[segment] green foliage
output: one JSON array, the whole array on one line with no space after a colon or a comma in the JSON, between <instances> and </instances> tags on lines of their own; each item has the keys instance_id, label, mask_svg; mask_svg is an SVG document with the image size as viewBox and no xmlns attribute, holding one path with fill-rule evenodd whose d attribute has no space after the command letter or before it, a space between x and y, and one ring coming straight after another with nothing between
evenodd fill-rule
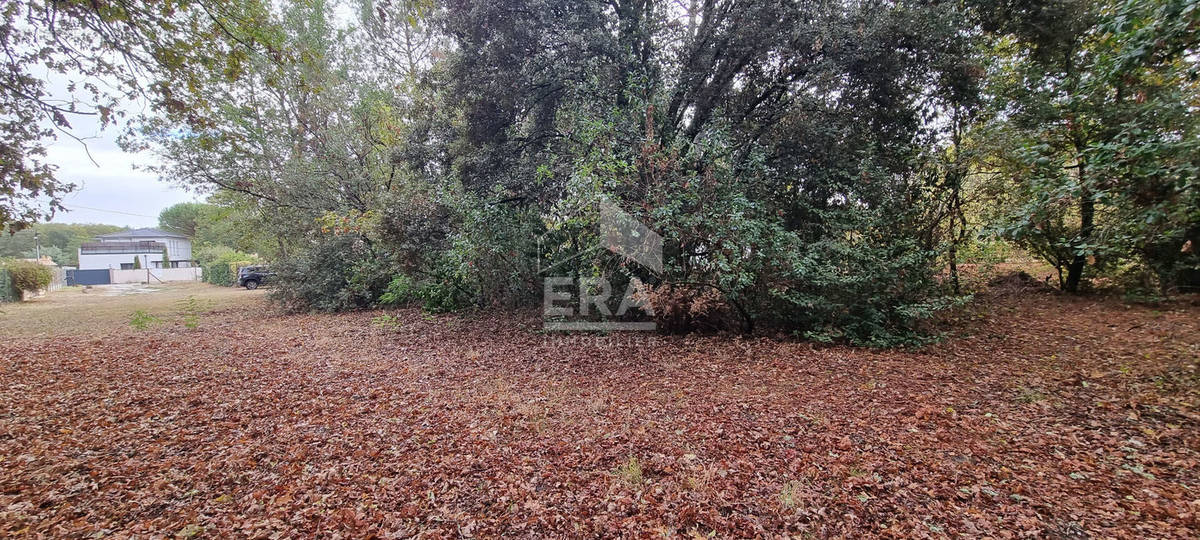
<instances>
[{"instance_id":1,"label":"green foliage","mask_svg":"<svg viewBox=\"0 0 1200 540\"><path fill-rule=\"evenodd\" d=\"M282 284L272 292L272 297L291 309L299 310L338 311L365 308L374 304L387 288L392 276L392 266L388 257L377 252L372 245L357 235L346 234L320 238L314 242L313 248L275 262L271 268L278 274L278 281Z\"/></svg>"},{"instance_id":2,"label":"green foliage","mask_svg":"<svg viewBox=\"0 0 1200 540\"><path fill-rule=\"evenodd\" d=\"M1007 261L1017 256L1018 252L1012 244L995 238L984 237L974 239L964 244L963 249L960 253L961 258L964 262L982 264L993 264Z\"/></svg>"},{"instance_id":3,"label":"green foliage","mask_svg":"<svg viewBox=\"0 0 1200 540\"><path fill-rule=\"evenodd\" d=\"M41 264L25 261L14 260L5 262L3 266L7 273L12 287L15 291L34 292L47 288L53 279L53 275L49 268Z\"/></svg>"},{"instance_id":4,"label":"green foliage","mask_svg":"<svg viewBox=\"0 0 1200 540\"><path fill-rule=\"evenodd\" d=\"M762 197L775 173L765 163L765 149L755 147L738 169L728 133L716 131L694 144L665 147L647 142L640 159L653 164L640 202L616 202L662 235L665 248L663 273L655 275L605 251L596 232L597 213L593 201L621 191L604 186L633 182L639 164L618 158L616 149L604 147L616 122L590 122L591 132L575 130L590 152L578 158L566 187L567 196L549 217L550 230L545 237L545 264L569 275L602 276L622 287L636 278L652 286L648 299L661 327L672 332L725 327L750 332L758 327L785 328L810 339L848 341L859 345L892 346L927 342L926 320L960 301L944 295L933 273L940 251L922 245L914 207L921 199L907 197L921 186L919 177L896 177L879 170L878 162L863 160L854 176L871 175L874 186L840 186L846 197L871 202L869 208L851 204L833 205L819 192L806 197L788 183L781 184L779 198Z\"/></svg>"},{"instance_id":5,"label":"green foliage","mask_svg":"<svg viewBox=\"0 0 1200 540\"><path fill-rule=\"evenodd\" d=\"M212 300L206 301L198 299L193 295L189 295L188 297L177 302L177 307L185 327L191 331L199 327L201 315L212 309Z\"/></svg>"},{"instance_id":6,"label":"green foliage","mask_svg":"<svg viewBox=\"0 0 1200 540\"><path fill-rule=\"evenodd\" d=\"M389 314L384 314L372 318L371 321L372 325L378 328L389 330L395 330L401 327L402 324L397 316Z\"/></svg>"},{"instance_id":7,"label":"green foliage","mask_svg":"<svg viewBox=\"0 0 1200 540\"><path fill-rule=\"evenodd\" d=\"M249 254L240 252L231 248L222 246L208 246L196 250L193 254L202 270L202 278L205 282L228 287L236 282L238 268L251 265L257 262L256 258Z\"/></svg>"},{"instance_id":8,"label":"green foliage","mask_svg":"<svg viewBox=\"0 0 1200 540\"><path fill-rule=\"evenodd\" d=\"M262 229L257 209L250 205L244 200L226 193L218 193L209 197L208 202L202 203L180 203L163 210L159 216L159 224L161 228L183 234L189 237L196 248L217 247L226 247L246 252L269 252L271 247L262 234Z\"/></svg>"},{"instance_id":9,"label":"green foliage","mask_svg":"<svg viewBox=\"0 0 1200 540\"><path fill-rule=\"evenodd\" d=\"M92 116L102 129L117 123L125 114L120 108L121 102L138 97L148 98L155 109L193 127L202 128L211 105L203 91L208 81L239 78L248 59L270 50L282 61L288 49L272 48L273 33L265 13L265 3L254 0L238 0L108 3L104 2L16 0L0 6L0 49L6 57L0 91L0 107L6 117L0 128L0 164L0 227L25 228L63 209L62 198L77 187L55 176L55 166L45 160L47 142L61 132L69 134L76 115ZM70 81L66 95L61 95L51 81Z\"/></svg>"},{"instance_id":10,"label":"green foliage","mask_svg":"<svg viewBox=\"0 0 1200 540\"><path fill-rule=\"evenodd\" d=\"M380 305L401 306L418 302L425 311L436 313L450 312L470 306L471 296L462 289L461 283L446 281L430 280L415 282L410 278L404 275L397 275L388 284L387 289L377 298Z\"/></svg>"},{"instance_id":11,"label":"green foliage","mask_svg":"<svg viewBox=\"0 0 1200 540\"><path fill-rule=\"evenodd\" d=\"M1112 271L1115 288L1122 292L1125 302L1153 304L1168 300L1164 292L1165 288L1160 280L1160 273L1152 270L1144 264L1130 263Z\"/></svg>"},{"instance_id":12,"label":"green foliage","mask_svg":"<svg viewBox=\"0 0 1200 540\"><path fill-rule=\"evenodd\" d=\"M417 294L418 290L413 280L403 275L396 275L389 283L385 291L380 296L378 300L380 304L391 306L401 306L413 301L418 298Z\"/></svg>"},{"instance_id":13,"label":"green foliage","mask_svg":"<svg viewBox=\"0 0 1200 540\"><path fill-rule=\"evenodd\" d=\"M193 238L197 236L198 231L208 214L215 211L216 207L212 205L203 203L179 203L160 211L158 218L160 228Z\"/></svg>"},{"instance_id":14,"label":"green foliage","mask_svg":"<svg viewBox=\"0 0 1200 540\"><path fill-rule=\"evenodd\" d=\"M788 259L790 266L782 279L773 284L771 294L784 302L774 314L789 320L805 338L826 342L846 340L856 345L886 347L924 344L931 338L921 325L939 312L967 300L939 294L939 286L927 270L937 254L922 249L910 241L858 239L829 239L798 247Z\"/></svg>"},{"instance_id":15,"label":"green foliage","mask_svg":"<svg viewBox=\"0 0 1200 540\"><path fill-rule=\"evenodd\" d=\"M464 292L461 285L451 282L440 282L427 285L418 290L417 298L421 300L423 309L430 312L437 313L448 312L462 309L471 305L469 293Z\"/></svg>"},{"instance_id":16,"label":"green foliage","mask_svg":"<svg viewBox=\"0 0 1200 540\"><path fill-rule=\"evenodd\" d=\"M1019 3L1005 8L1012 17L995 28L993 59L988 85L993 120L981 127L978 138L991 148L988 163L1002 183L986 187L998 203L992 231L1013 241L1066 273L1061 285L1067 290L1079 290L1089 274L1110 273L1135 261L1155 270L1164 289L1200 287L1200 257L1186 250L1187 241L1200 242L1200 188L1196 181L1200 170L1200 123L1193 111L1200 88L1195 75L1200 67L1193 52L1200 43L1200 12L1193 2L1178 0L1124 0L1105 2L1062 2L1071 9L1044 21L1040 31L1029 32L1041 11Z\"/></svg>"},{"instance_id":17,"label":"green foliage","mask_svg":"<svg viewBox=\"0 0 1200 540\"><path fill-rule=\"evenodd\" d=\"M846 338L865 343L892 343L916 328L912 318L942 305L934 280L936 241L918 242L922 230L906 209L928 204L917 165L923 135L922 119L930 88L953 87L939 103L957 103L972 94L972 73L957 56L967 48L961 11L906 1L879 7L829 3L814 11L787 3L732 2L726 7L696 6L706 28L690 27L650 4L612 6L598 1L524 0L514 5L450 4L433 10L402 2L382 8L402 13L362 13L363 27L339 32L328 5L280 5L269 17L280 29L281 48L300 53L294 63L247 61L248 77L210 83L209 127L181 134L166 118L148 131L167 157L163 175L219 192L224 208L256 209L255 222L277 245L270 247L280 283L273 296L295 309L333 310L414 303L434 312L478 306L525 306L540 303L544 273L609 279L617 287L644 282L678 313L694 313L680 303L702 302L712 310L712 317L682 316L678 330L709 326L753 331L756 324L827 334L835 324ZM650 272L608 252L597 228L602 203L618 207L662 234L666 247L663 273ZM416 39L416 61L395 62L387 45L399 35ZM298 133L295 118L322 118ZM444 59L425 56L439 40Z\"/></svg>"},{"instance_id":18,"label":"green foliage","mask_svg":"<svg viewBox=\"0 0 1200 540\"><path fill-rule=\"evenodd\" d=\"M142 310L137 310L131 314L129 325L136 330L145 330L152 326L161 322L161 319Z\"/></svg>"},{"instance_id":19,"label":"green foliage","mask_svg":"<svg viewBox=\"0 0 1200 540\"><path fill-rule=\"evenodd\" d=\"M214 190L216 209L193 206L171 210L201 241L257 253L274 262L280 284L272 296L295 309L338 310L419 303L426 311L537 305L545 276L606 279L616 288L642 283L647 303L667 331L777 329L810 339L880 346L925 343L934 333L928 320L962 301L954 271L947 285L938 280L946 261L1001 258L1014 245L1046 258L1065 272L1064 288L1077 289L1086 272L1113 271L1138 253L1161 276L1185 274L1194 256L1180 254L1180 244L1195 234L1195 121L1185 105L1195 94L1192 22L1195 10L1176 0L1013 2L768 3L736 0L666 10L654 3L548 0L518 0L502 3L390 3L363 10L349 27L323 2L273 5L263 13L261 38L290 53L282 62L249 56L238 67L242 76L204 80L203 129L170 111L145 126L166 160L158 172L185 185ZM607 250L600 215L615 206L663 236L663 271L647 269ZM970 238L981 228L996 234L977 244ZM207 280L232 278L206 266Z\"/></svg>"},{"instance_id":20,"label":"green foliage","mask_svg":"<svg viewBox=\"0 0 1200 540\"><path fill-rule=\"evenodd\" d=\"M140 269L142 268L141 259L140 257L134 255L133 259L132 268L135 269Z\"/></svg>"}]
</instances>

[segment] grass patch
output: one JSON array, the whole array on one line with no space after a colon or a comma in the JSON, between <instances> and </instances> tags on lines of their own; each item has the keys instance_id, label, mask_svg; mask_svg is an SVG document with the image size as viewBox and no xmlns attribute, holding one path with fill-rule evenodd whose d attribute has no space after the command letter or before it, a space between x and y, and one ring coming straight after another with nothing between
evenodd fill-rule
<instances>
[{"instance_id":1,"label":"grass patch","mask_svg":"<svg viewBox=\"0 0 1200 540\"><path fill-rule=\"evenodd\" d=\"M190 306L189 297L193 298L196 313L228 308L263 304L266 291L251 291L202 283L185 282L151 286L139 285L117 286L69 287L26 302L5 304L0 312L0 335L7 337L39 337L107 335L123 331L139 331L131 326L131 313L141 311L167 320L183 314L187 325L186 312Z\"/></svg>"},{"instance_id":2,"label":"grass patch","mask_svg":"<svg viewBox=\"0 0 1200 540\"><path fill-rule=\"evenodd\" d=\"M1036 403L1045 400L1046 396L1039 390L1035 388L1022 386L1019 390L1017 397L1017 402L1028 404Z\"/></svg>"},{"instance_id":3,"label":"grass patch","mask_svg":"<svg viewBox=\"0 0 1200 540\"><path fill-rule=\"evenodd\" d=\"M795 510L800 504L803 487L801 483L794 480L792 480L785 483L781 488L778 497L779 502L782 507L788 510Z\"/></svg>"},{"instance_id":4,"label":"grass patch","mask_svg":"<svg viewBox=\"0 0 1200 540\"><path fill-rule=\"evenodd\" d=\"M161 319L143 310L137 310L131 314L129 323L130 327L136 330L145 330L152 326L161 322Z\"/></svg>"},{"instance_id":5,"label":"grass patch","mask_svg":"<svg viewBox=\"0 0 1200 540\"><path fill-rule=\"evenodd\" d=\"M394 330L399 329L402 325L400 318L394 315L388 314L384 314L371 318L371 324L377 328L388 330Z\"/></svg>"},{"instance_id":6,"label":"grass patch","mask_svg":"<svg viewBox=\"0 0 1200 540\"><path fill-rule=\"evenodd\" d=\"M626 462L617 467L615 474L626 484L632 488L640 487L644 482L643 470L642 465L636 457L630 456Z\"/></svg>"}]
</instances>

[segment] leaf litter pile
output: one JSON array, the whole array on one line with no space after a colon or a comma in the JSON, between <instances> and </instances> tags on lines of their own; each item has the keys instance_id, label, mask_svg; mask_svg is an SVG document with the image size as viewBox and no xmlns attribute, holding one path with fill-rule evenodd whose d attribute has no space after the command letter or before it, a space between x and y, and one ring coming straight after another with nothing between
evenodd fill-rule
<instances>
[{"instance_id":1,"label":"leaf litter pile","mask_svg":"<svg viewBox=\"0 0 1200 540\"><path fill-rule=\"evenodd\" d=\"M349 537L515 537L792 536L1196 537L1200 523L1200 374L1200 308L1185 303L1156 308L1032 293L985 296L950 326L951 338L913 352L824 347L796 341L712 336L567 338L541 335L537 317L500 314L432 317L416 312L262 316L262 308L207 313L195 330L179 324L99 336L2 340L0 351L0 534L290 537L301 534Z\"/></svg>"}]
</instances>

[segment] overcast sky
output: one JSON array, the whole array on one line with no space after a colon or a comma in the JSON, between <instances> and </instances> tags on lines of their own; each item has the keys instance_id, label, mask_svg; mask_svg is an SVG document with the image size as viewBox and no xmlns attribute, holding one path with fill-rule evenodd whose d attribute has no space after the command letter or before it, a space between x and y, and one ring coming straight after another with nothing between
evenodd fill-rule
<instances>
[{"instance_id":1,"label":"overcast sky","mask_svg":"<svg viewBox=\"0 0 1200 540\"><path fill-rule=\"evenodd\" d=\"M111 127L99 133L95 123L83 118L72 119L74 135L82 137L96 137L86 141L86 147L73 139L62 135L47 148L47 162L56 165L59 178L77 185L78 189L65 197L64 204L69 210L56 214L51 221L57 223L102 223L135 227L152 227L157 225L157 215L162 209L180 202L199 200L203 198L166 182L159 181L153 173L134 169L154 163L155 157L153 153L130 154L123 152L116 142L120 127ZM95 164L88 157L89 152Z\"/></svg>"},{"instance_id":2,"label":"overcast sky","mask_svg":"<svg viewBox=\"0 0 1200 540\"><path fill-rule=\"evenodd\" d=\"M101 132L96 116L70 115L71 134L85 140L84 144L59 132L57 140L47 141L46 162L57 166L57 178L77 185L77 190L65 196L63 205L69 210L57 213L51 221L55 223L100 223L134 227L157 227L157 215L163 209L176 203L203 200L203 197L166 182L159 181L154 173L135 169L158 163L153 152L133 154L125 153L116 142L125 125L111 125ZM65 99L72 95L67 89L67 78L53 73L45 73L51 96ZM128 118L143 112L146 103L140 101L126 102L123 108Z\"/></svg>"}]
</instances>

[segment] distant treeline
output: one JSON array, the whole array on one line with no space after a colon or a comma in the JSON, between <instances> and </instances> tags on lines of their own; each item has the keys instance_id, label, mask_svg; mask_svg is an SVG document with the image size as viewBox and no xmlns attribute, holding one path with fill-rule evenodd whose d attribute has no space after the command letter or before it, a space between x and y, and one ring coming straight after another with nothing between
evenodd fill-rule
<instances>
[{"instance_id":1,"label":"distant treeline","mask_svg":"<svg viewBox=\"0 0 1200 540\"><path fill-rule=\"evenodd\" d=\"M15 233L0 234L0 258L33 258L35 254L35 232L38 236L42 255L49 256L60 266L78 266L78 249L82 243L92 240L95 236L119 231L126 228L112 225L98 224L51 224L39 224Z\"/></svg>"}]
</instances>

